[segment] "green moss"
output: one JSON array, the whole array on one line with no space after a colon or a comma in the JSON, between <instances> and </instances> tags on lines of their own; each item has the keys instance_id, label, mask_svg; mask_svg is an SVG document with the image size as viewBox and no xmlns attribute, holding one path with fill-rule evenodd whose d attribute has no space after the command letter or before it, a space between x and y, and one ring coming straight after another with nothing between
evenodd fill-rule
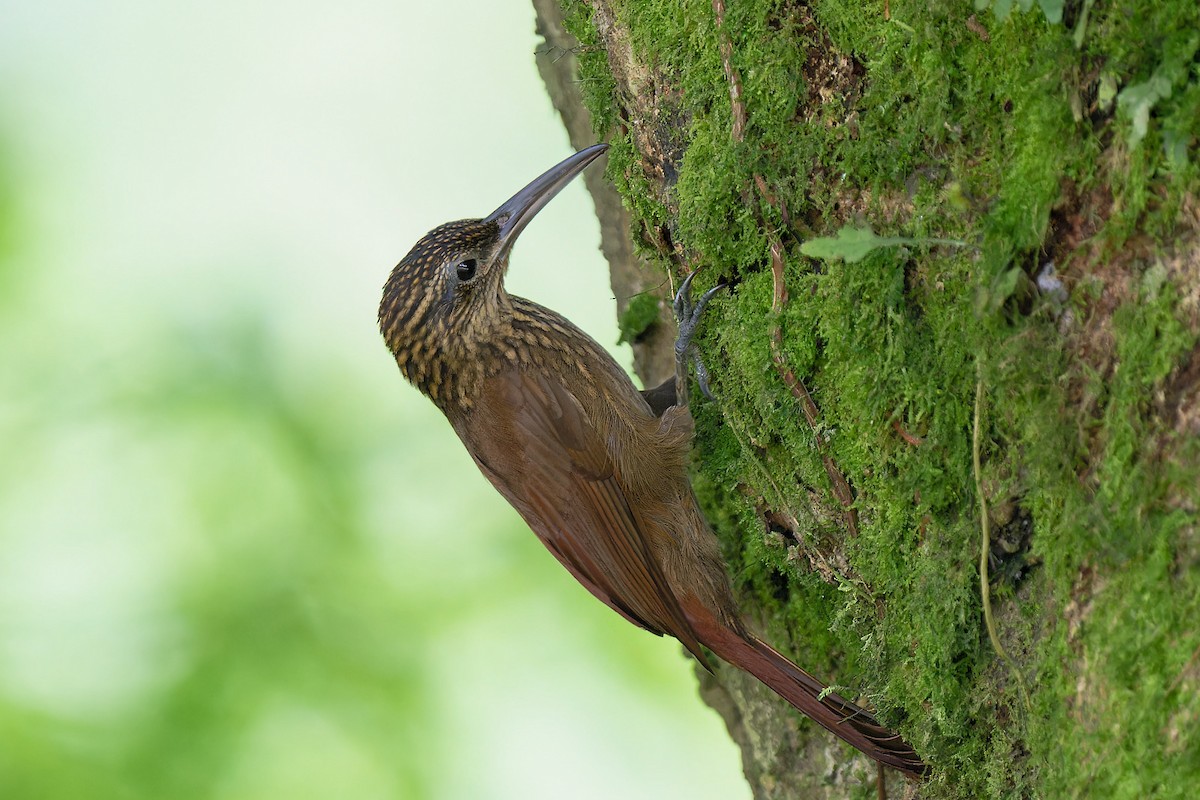
<instances>
[{"instance_id":1,"label":"green moss","mask_svg":"<svg viewBox=\"0 0 1200 800\"><path fill-rule=\"evenodd\" d=\"M817 672L865 690L939 770L922 792L928 797L1091 796L1189 796L1200 771L1195 619L1200 618L1200 577L1195 559L1200 447L1171 430L1161 396L1197 343L1176 309L1179 294L1155 259L1181 236L1180 212L1199 189L1195 131L1200 129L1200 12L1195 3L1136 0L1093 5L1078 48L1074 6L1061 26L1036 13L1015 13L1003 21L980 12L987 39L968 24L972 3L891 0L890 18L853 0L730 2L725 23L749 118L743 143L731 139L732 108L711 5L707 0L625 0L617 7L639 61L679 90L670 107L681 160L667 203L648 179L629 135L615 133L622 111L602 56L592 55L585 89L603 135L614 142L610 168L640 227L667 226L692 261L716 266L698 280L737 277L736 291L712 305L704 340L719 401L697 406L696 491L722 541L734 580L771 630ZM1023 711L1015 685L983 633L978 582L979 521L971 454L975 381L983 380L983 482L992 504L1016 509L1032 530L991 590L1002 634L1032 689L1033 713ZM863 222L882 236L961 238L970 248L909 245L880 249L856 264L808 261L799 252L802 239ZM771 330L781 330L783 355L821 407L819 430L812 430L772 363ZM1159 74L1170 82L1147 109L1145 137L1130 146L1131 120L1114 98ZM822 447L856 490L860 532L850 539L824 463ZM784 243L789 303L773 313L770 236ZM1073 293L1066 305L1032 290L1035 275L1052 259ZM789 211L758 202L757 176ZM845 555L845 567L819 568L829 551ZM577 16L575 33L594 45L594 35Z\"/></svg>"},{"instance_id":2,"label":"green moss","mask_svg":"<svg viewBox=\"0 0 1200 800\"><path fill-rule=\"evenodd\" d=\"M584 103L592 117L595 128L606 132L615 126L615 81L609 69L606 56L598 41L591 19L591 8L584 3L564 3L564 24L579 43L577 54L580 84Z\"/></svg>"},{"instance_id":3,"label":"green moss","mask_svg":"<svg viewBox=\"0 0 1200 800\"><path fill-rule=\"evenodd\" d=\"M620 332L618 343L634 342L656 323L659 317L659 299L649 294L639 294L631 298L624 313L620 315L618 322L618 328Z\"/></svg>"}]
</instances>

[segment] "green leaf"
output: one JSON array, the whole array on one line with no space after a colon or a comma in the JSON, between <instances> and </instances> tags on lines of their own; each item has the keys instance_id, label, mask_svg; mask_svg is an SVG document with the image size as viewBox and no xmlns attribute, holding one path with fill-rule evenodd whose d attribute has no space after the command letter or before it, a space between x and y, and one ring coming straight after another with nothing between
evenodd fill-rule
<instances>
[{"instance_id":1,"label":"green leaf","mask_svg":"<svg viewBox=\"0 0 1200 800\"><path fill-rule=\"evenodd\" d=\"M997 21L1006 21L1012 13L1013 0L975 0L974 4L975 10L982 10L990 6ZM1038 0L1038 4L1047 20L1051 24L1057 24L1061 23L1064 4L1064 0ZM1023 13L1027 13L1033 8L1034 0L1017 0L1017 5Z\"/></svg>"},{"instance_id":2,"label":"green leaf","mask_svg":"<svg viewBox=\"0 0 1200 800\"><path fill-rule=\"evenodd\" d=\"M1015 267L1008 270L995 281L993 297L1000 302L1006 300L1013 295L1023 272L1020 268Z\"/></svg>"},{"instance_id":3,"label":"green leaf","mask_svg":"<svg viewBox=\"0 0 1200 800\"><path fill-rule=\"evenodd\" d=\"M977 288L974 300L975 313L980 316L993 313L1000 309L1008 298L1015 294L1023 273L1019 267L1012 267L997 275L985 286L981 286Z\"/></svg>"},{"instance_id":4,"label":"green leaf","mask_svg":"<svg viewBox=\"0 0 1200 800\"><path fill-rule=\"evenodd\" d=\"M1164 155L1170 168L1174 171L1180 171L1187 165L1188 159L1187 155L1192 135L1189 131L1172 128L1164 128L1162 134Z\"/></svg>"},{"instance_id":5,"label":"green leaf","mask_svg":"<svg viewBox=\"0 0 1200 800\"><path fill-rule=\"evenodd\" d=\"M1162 59L1148 80L1128 86L1117 95L1118 107L1124 109L1131 119L1132 127L1128 140L1130 148L1136 147L1148 132L1150 113L1160 101L1171 97L1175 85L1187 80L1189 67L1200 47L1200 34L1194 33L1186 39L1177 38L1165 45Z\"/></svg>"},{"instance_id":6,"label":"green leaf","mask_svg":"<svg viewBox=\"0 0 1200 800\"><path fill-rule=\"evenodd\" d=\"M1110 109L1118 93L1118 87L1116 76L1111 73L1103 73L1100 77L1099 85L1097 91L1097 105L1099 109L1106 112Z\"/></svg>"},{"instance_id":7,"label":"green leaf","mask_svg":"<svg viewBox=\"0 0 1200 800\"><path fill-rule=\"evenodd\" d=\"M836 237L821 237L808 240L801 245L800 250L806 256L826 261L842 259L847 263L857 263L878 248L895 245L913 243L913 239L902 237L879 237L868 227L857 228L848 226L840 229Z\"/></svg>"},{"instance_id":8,"label":"green leaf","mask_svg":"<svg viewBox=\"0 0 1200 800\"><path fill-rule=\"evenodd\" d=\"M1146 81L1128 86L1120 92L1117 98L1118 106L1125 109L1132 119L1132 129L1128 138L1129 145L1132 149L1138 145L1148 132L1149 116L1151 109L1162 99L1169 98L1172 92L1172 84L1160 68Z\"/></svg>"},{"instance_id":9,"label":"green leaf","mask_svg":"<svg viewBox=\"0 0 1200 800\"><path fill-rule=\"evenodd\" d=\"M878 237L870 227L857 227L845 226L839 230L836 237L817 237L801 244L800 249L804 255L824 261L843 260L847 263L858 263L874 250L884 247L906 244L921 245L942 245L960 247L971 246L966 242L954 239L922 237L918 238L902 237Z\"/></svg>"},{"instance_id":10,"label":"green leaf","mask_svg":"<svg viewBox=\"0 0 1200 800\"><path fill-rule=\"evenodd\" d=\"M1048 23L1053 24L1061 24L1064 4L1064 0L1039 0L1039 4Z\"/></svg>"}]
</instances>

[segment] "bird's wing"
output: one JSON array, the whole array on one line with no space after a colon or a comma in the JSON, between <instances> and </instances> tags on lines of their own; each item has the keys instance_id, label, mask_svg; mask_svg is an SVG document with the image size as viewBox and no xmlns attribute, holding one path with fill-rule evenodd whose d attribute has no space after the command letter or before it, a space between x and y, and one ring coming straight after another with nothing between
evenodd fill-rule
<instances>
[{"instance_id":1,"label":"bird's wing","mask_svg":"<svg viewBox=\"0 0 1200 800\"><path fill-rule=\"evenodd\" d=\"M646 525L631 503L610 455L608 436L566 387L535 372L511 370L486 380L471 423L481 435L472 435L473 442L488 441L491 446L471 448L480 469L523 517L551 552L590 592L634 623L657 634L668 633L680 640L702 663L707 663L696 637L648 544Z\"/></svg>"}]
</instances>

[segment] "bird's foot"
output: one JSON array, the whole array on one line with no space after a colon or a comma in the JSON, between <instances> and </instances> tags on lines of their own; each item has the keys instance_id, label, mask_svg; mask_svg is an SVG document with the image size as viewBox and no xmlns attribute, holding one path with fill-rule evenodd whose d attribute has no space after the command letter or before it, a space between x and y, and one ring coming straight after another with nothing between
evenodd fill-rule
<instances>
[{"instance_id":1,"label":"bird's foot","mask_svg":"<svg viewBox=\"0 0 1200 800\"><path fill-rule=\"evenodd\" d=\"M708 290L694 303L691 297L691 288L692 282L699 269L692 271L682 282L674 298L673 307L678 326L678 336L675 343L676 381L677 405L687 406L687 375L689 359L694 364L697 382L704 396L709 399L714 399L709 387L709 372L701 359L693 341L703 312L708 303L719 290L725 288L724 284L719 284Z\"/></svg>"}]
</instances>

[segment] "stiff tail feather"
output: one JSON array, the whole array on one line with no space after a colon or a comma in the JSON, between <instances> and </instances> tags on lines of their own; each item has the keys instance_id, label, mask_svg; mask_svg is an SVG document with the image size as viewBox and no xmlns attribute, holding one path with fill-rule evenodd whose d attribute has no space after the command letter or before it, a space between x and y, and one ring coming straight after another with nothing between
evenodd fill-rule
<instances>
[{"instance_id":1,"label":"stiff tail feather","mask_svg":"<svg viewBox=\"0 0 1200 800\"><path fill-rule=\"evenodd\" d=\"M751 636L744 637L719 623L697 626L703 642L722 659L752 674L801 712L853 746L883 764L915 777L923 777L929 769L906 741L898 734L880 725L870 713L833 692L820 696L827 687L767 644Z\"/></svg>"}]
</instances>

